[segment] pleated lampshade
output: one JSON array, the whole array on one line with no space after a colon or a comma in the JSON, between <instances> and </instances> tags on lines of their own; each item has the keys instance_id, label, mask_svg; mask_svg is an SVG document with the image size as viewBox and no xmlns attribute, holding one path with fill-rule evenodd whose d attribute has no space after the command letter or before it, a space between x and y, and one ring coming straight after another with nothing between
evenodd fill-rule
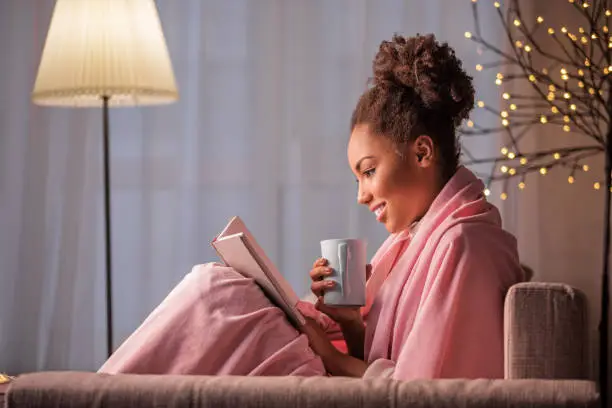
<instances>
[{"instance_id":1,"label":"pleated lampshade","mask_svg":"<svg viewBox=\"0 0 612 408\"><path fill-rule=\"evenodd\" d=\"M154 0L57 0L53 13L32 95L33 103L44 105L77 107L102 106L102 97L109 97L109 105L145 105L169 103L178 100L178 94L167 47Z\"/></svg>"}]
</instances>

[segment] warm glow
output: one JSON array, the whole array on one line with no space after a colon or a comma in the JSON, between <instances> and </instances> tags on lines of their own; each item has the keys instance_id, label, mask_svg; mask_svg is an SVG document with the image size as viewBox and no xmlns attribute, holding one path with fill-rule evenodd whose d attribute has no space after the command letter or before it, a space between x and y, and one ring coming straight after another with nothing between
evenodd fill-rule
<instances>
[{"instance_id":1,"label":"warm glow","mask_svg":"<svg viewBox=\"0 0 612 408\"><path fill-rule=\"evenodd\" d=\"M109 105L114 106L162 104L174 102L179 98L169 55L154 0L126 1L106 0L86 1L58 0L55 5L46 39L32 93L33 102L41 105L81 107L102 106L102 96L109 96Z\"/></svg>"},{"instance_id":2,"label":"warm glow","mask_svg":"<svg viewBox=\"0 0 612 408\"><path fill-rule=\"evenodd\" d=\"M539 170L542 175L546 175L547 173L547 168L545 167L541 167L540 170Z\"/></svg>"},{"instance_id":3,"label":"warm glow","mask_svg":"<svg viewBox=\"0 0 612 408\"><path fill-rule=\"evenodd\" d=\"M568 178L568 182L569 184L573 184L575 180L573 176L569 176Z\"/></svg>"},{"instance_id":4,"label":"warm glow","mask_svg":"<svg viewBox=\"0 0 612 408\"><path fill-rule=\"evenodd\" d=\"M485 106L483 101L478 101L477 104L478 107L483 108Z\"/></svg>"},{"instance_id":5,"label":"warm glow","mask_svg":"<svg viewBox=\"0 0 612 408\"><path fill-rule=\"evenodd\" d=\"M472 120L470 120L467 122L467 126L471 128L475 125L474 124Z\"/></svg>"},{"instance_id":6,"label":"warm glow","mask_svg":"<svg viewBox=\"0 0 612 408\"><path fill-rule=\"evenodd\" d=\"M486 196L490 196L491 193L489 189L488 188L484 190L485 197Z\"/></svg>"},{"instance_id":7,"label":"warm glow","mask_svg":"<svg viewBox=\"0 0 612 408\"><path fill-rule=\"evenodd\" d=\"M509 151L507 147L503 147L501 150L501 154L505 156L507 155Z\"/></svg>"},{"instance_id":8,"label":"warm glow","mask_svg":"<svg viewBox=\"0 0 612 408\"><path fill-rule=\"evenodd\" d=\"M502 125L505 127L509 126L509 121L507 119L503 119L502 121Z\"/></svg>"},{"instance_id":9,"label":"warm glow","mask_svg":"<svg viewBox=\"0 0 612 408\"><path fill-rule=\"evenodd\" d=\"M570 130L571 130L569 125L565 125L564 124L563 129L566 132L570 132Z\"/></svg>"},{"instance_id":10,"label":"warm glow","mask_svg":"<svg viewBox=\"0 0 612 408\"><path fill-rule=\"evenodd\" d=\"M564 115L563 119L565 123L569 123L570 121L570 117L568 115Z\"/></svg>"},{"instance_id":11,"label":"warm glow","mask_svg":"<svg viewBox=\"0 0 612 408\"><path fill-rule=\"evenodd\" d=\"M543 115L543 116L540 117L540 120L542 124L548 123L547 122L547 117Z\"/></svg>"},{"instance_id":12,"label":"warm glow","mask_svg":"<svg viewBox=\"0 0 612 408\"><path fill-rule=\"evenodd\" d=\"M516 169L514 168L510 168L508 171L509 174L511 175L515 175L516 173Z\"/></svg>"},{"instance_id":13,"label":"warm glow","mask_svg":"<svg viewBox=\"0 0 612 408\"><path fill-rule=\"evenodd\" d=\"M555 160L559 160L561 157L562 156L558 153L554 153L553 156L553 157Z\"/></svg>"},{"instance_id":14,"label":"warm glow","mask_svg":"<svg viewBox=\"0 0 612 408\"><path fill-rule=\"evenodd\" d=\"M527 159L526 157L522 157L520 160L520 164L522 165L526 165L528 160Z\"/></svg>"},{"instance_id":15,"label":"warm glow","mask_svg":"<svg viewBox=\"0 0 612 408\"><path fill-rule=\"evenodd\" d=\"M481 64L477 64L476 66L476 70L478 71L482 71L483 70L483 66Z\"/></svg>"},{"instance_id":16,"label":"warm glow","mask_svg":"<svg viewBox=\"0 0 612 408\"><path fill-rule=\"evenodd\" d=\"M498 86L502 84L502 80L500 79L496 79L495 82L497 86L498 84Z\"/></svg>"},{"instance_id":17,"label":"warm glow","mask_svg":"<svg viewBox=\"0 0 612 408\"><path fill-rule=\"evenodd\" d=\"M571 94L569 92L565 92L563 96L565 99L569 99L571 98Z\"/></svg>"},{"instance_id":18,"label":"warm glow","mask_svg":"<svg viewBox=\"0 0 612 408\"><path fill-rule=\"evenodd\" d=\"M538 23L542 23L544 21L543 17L539 16L538 16L536 20Z\"/></svg>"},{"instance_id":19,"label":"warm glow","mask_svg":"<svg viewBox=\"0 0 612 408\"><path fill-rule=\"evenodd\" d=\"M551 109L552 113L559 113L559 111L557 107L556 106L552 106Z\"/></svg>"},{"instance_id":20,"label":"warm glow","mask_svg":"<svg viewBox=\"0 0 612 408\"><path fill-rule=\"evenodd\" d=\"M501 165L500 171L503 173L507 173L508 171L508 167L504 165L502 167Z\"/></svg>"},{"instance_id":21,"label":"warm glow","mask_svg":"<svg viewBox=\"0 0 612 408\"><path fill-rule=\"evenodd\" d=\"M535 75L531 74L528 78L530 82L535 82L536 80L536 79Z\"/></svg>"},{"instance_id":22,"label":"warm glow","mask_svg":"<svg viewBox=\"0 0 612 408\"><path fill-rule=\"evenodd\" d=\"M593 186L595 190L599 190L601 188L601 184L599 182L595 182Z\"/></svg>"},{"instance_id":23,"label":"warm glow","mask_svg":"<svg viewBox=\"0 0 612 408\"><path fill-rule=\"evenodd\" d=\"M515 26L519 27L521 24L520 20L516 19L515 19L513 23L514 23Z\"/></svg>"},{"instance_id":24,"label":"warm glow","mask_svg":"<svg viewBox=\"0 0 612 408\"><path fill-rule=\"evenodd\" d=\"M548 31L548 33L552 35L553 33L554 35L555 31L553 28L549 28Z\"/></svg>"},{"instance_id":25,"label":"warm glow","mask_svg":"<svg viewBox=\"0 0 612 408\"><path fill-rule=\"evenodd\" d=\"M472 38L472 34L470 32L466 31L464 35L466 36L464 37L469 39Z\"/></svg>"},{"instance_id":26,"label":"warm glow","mask_svg":"<svg viewBox=\"0 0 612 408\"><path fill-rule=\"evenodd\" d=\"M530 45L525 45L524 50L529 53L529 51L530 53L532 49Z\"/></svg>"},{"instance_id":27,"label":"warm glow","mask_svg":"<svg viewBox=\"0 0 612 408\"><path fill-rule=\"evenodd\" d=\"M510 110L514 111L515 110L517 109L517 105L513 103L514 104L510 104Z\"/></svg>"},{"instance_id":28,"label":"warm glow","mask_svg":"<svg viewBox=\"0 0 612 408\"><path fill-rule=\"evenodd\" d=\"M512 160L512 158L513 160L516 156L514 152L509 152L507 156L508 158Z\"/></svg>"},{"instance_id":29,"label":"warm glow","mask_svg":"<svg viewBox=\"0 0 612 408\"><path fill-rule=\"evenodd\" d=\"M553 85L549 85L548 89L549 89L550 92L554 92L556 91L556 87Z\"/></svg>"},{"instance_id":30,"label":"warm glow","mask_svg":"<svg viewBox=\"0 0 612 408\"><path fill-rule=\"evenodd\" d=\"M586 164L582 166L582 168L584 172L588 172L589 170L589 166Z\"/></svg>"},{"instance_id":31,"label":"warm glow","mask_svg":"<svg viewBox=\"0 0 612 408\"><path fill-rule=\"evenodd\" d=\"M502 95L503 99L508 100L510 99L510 94L508 93L503 93Z\"/></svg>"},{"instance_id":32,"label":"warm glow","mask_svg":"<svg viewBox=\"0 0 612 408\"><path fill-rule=\"evenodd\" d=\"M519 189L523 190L524 189L525 189L526 184L524 184L526 183L521 181L518 185Z\"/></svg>"},{"instance_id":33,"label":"warm glow","mask_svg":"<svg viewBox=\"0 0 612 408\"><path fill-rule=\"evenodd\" d=\"M578 71L577 71L580 76L584 76L584 71L582 69L578 69Z\"/></svg>"},{"instance_id":34,"label":"warm glow","mask_svg":"<svg viewBox=\"0 0 612 408\"><path fill-rule=\"evenodd\" d=\"M577 108L578 107L574 104L571 104L570 107L570 109L575 111Z\"/></svg>"},{"instance_id":35,"label":"warm glow","mask_svg":"<svg viewBox=\"0 0 612 408\"><path fill-rule=\"evenodd\" d=\"M580 88L584 88L584 84L581 80L580 82L579 80L578 85Z\"/></svg>"},{"instance_id":36,"label":"warm glow","mask_svg":"<svg viewBox=\"0 0 612 408\"><path fill-rule=\"evenodd\" d=\"M504 193L501 193L500 197L502 200L506 200L507 199L507 195L504 191Z\"/></svg>"},{"instance_id":37,"label":"warm glow","mask_svg":"<svg viewBox=\"0 0 612 408\"><path fill-rule=\"evenodd\" d=\"M562 27L561 30L563 34L564 32L564 34L568 32L567 28L566 27Z\"/></svg>"}]
</instances>

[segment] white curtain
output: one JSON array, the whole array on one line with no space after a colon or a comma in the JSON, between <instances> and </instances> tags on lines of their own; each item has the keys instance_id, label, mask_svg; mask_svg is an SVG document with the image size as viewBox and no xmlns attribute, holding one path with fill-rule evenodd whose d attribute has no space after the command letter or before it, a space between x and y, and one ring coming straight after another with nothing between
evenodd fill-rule
<instances>
[{"instance_id":1,"label":"white curtain","mask_svg":"<svg viewBox=\"0 0 612 408\"><path fill-rule=\"evenodd\" d=\"M240 215L299 294L308 292L308 269L319 253L319 240L332 237L357 236L368 238L371 256L387 234L366 209L356 205L356 185L347 164L346 150L351 112L370 75L371 62L379 43L396 32L406 34L435 32L440 40L448 40L473 74L477 53L473 43L464 39L464 32L472 28L470 1L461 0L158 0L158 7L179 87L181 101L168 107L111 109L113 294L115 346L121 342L194 264L216 259L208 243L232 215ZM55 369L95 370L105 358L104 240L101 173L101 111L94 109L43 108L32 105L29 99L54 1L1 0L0 5L0 335L0 373ZM493 82L477 77L478 92L495 93ZM492 143L475 147L487 151Z\"/></svg>"}]
</instances>

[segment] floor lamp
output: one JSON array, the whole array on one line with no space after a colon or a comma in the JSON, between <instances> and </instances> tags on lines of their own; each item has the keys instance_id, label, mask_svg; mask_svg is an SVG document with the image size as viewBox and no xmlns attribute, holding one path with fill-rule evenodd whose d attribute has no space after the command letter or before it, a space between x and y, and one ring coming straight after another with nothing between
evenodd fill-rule
<instances>
[{"instance_id":1,"label":"floor lamp","mask_svg":"<svg viewBox=\"0 0 612 408\"><path fill-rule=\"evenodd\" d=\"M172 67L154 0L56 0L32 95L33 102L40 105L72 107L102 107L105 253L105 266L107 345L107 355L111 355L113 348L111 209L109 150L109 107L162 104L176 101L178 96Z\"/></svg>"}]
</instances>

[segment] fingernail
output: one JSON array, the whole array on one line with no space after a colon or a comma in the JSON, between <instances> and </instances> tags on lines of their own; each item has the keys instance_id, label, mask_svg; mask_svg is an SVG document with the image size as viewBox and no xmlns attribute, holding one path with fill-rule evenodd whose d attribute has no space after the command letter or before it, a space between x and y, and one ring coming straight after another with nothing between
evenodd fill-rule
<instances>
[{"instance_id":1,"label":"fingernail","mask_svg":"<svg viewBox=\"0 0 612 408\"><path fill-rule=\"evenodd\" d=\"M335 284L335 282L333 281L327 281L325 284L325 286L329 287L333 287Z\"/></svg>"}]
</instances>

